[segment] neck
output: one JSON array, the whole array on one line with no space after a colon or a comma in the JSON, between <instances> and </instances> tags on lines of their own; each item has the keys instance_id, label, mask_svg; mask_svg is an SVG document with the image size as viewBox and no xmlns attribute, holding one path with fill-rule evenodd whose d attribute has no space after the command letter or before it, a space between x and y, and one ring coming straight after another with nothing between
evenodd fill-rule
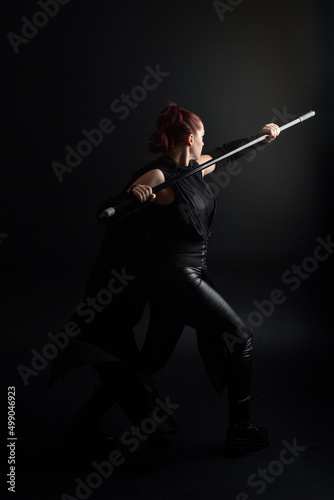
<instances>
[{"instance_id":1,"label":"neck","mask_svg":"<svg viewBox=\"0 0 334 500\"><path fill-rule=\"evenodd\" d=\"M167 155L169 157L174 161L180 165L183 166L188 166L191 158L190 157L190 153L188 149L178 150L179 149L174 149L170 151L169 151Z\"/></svg>"}]
</instances>

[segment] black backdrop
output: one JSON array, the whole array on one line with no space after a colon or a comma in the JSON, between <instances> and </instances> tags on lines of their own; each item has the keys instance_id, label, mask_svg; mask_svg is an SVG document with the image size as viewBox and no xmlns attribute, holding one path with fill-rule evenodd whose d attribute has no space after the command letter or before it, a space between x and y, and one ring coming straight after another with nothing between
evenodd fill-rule
<instances>
[{"instance_id":1,"label":"black backdrop","mask_svg":"<svg viewBox=\"0 0 334 500\"><path fill-rule=\"evenodd\" d=\"M216 2L206 1L86 1L40 2L24 0L7 3L2 14L4 103L2 135L0 255L2 267L2 356L6 386L17 385L27 410L31 396L43 387L44 374L25 388L15 368L20 363L28 365L31 358L30 349L44 346L47 332L60 328L79 301L105 230L95 221L95 211L101 201L121 188L134 170L152 159L146 145L158 112L171 100L202 117L206 131L204 152L220 144L258 131L263 124L274 120L279 126L314 108L315 117L282 133L277 141L256 155L240 162L238 175L208 179L219 203L210 249L210 262L217 279L246 314L254 309L253 300L267 297L271 289L282 287L281 274L313 254L318 238L327 239L332 231L332 163L329 153L332 137L331 112L333 108L333 4L329 1L306 0L271 2L261 0ZM301 313L326 314L331 303L332 259L316 263L301 281L309 303L296 294L289 300ZM103 126L106 133L94 134L95 144L83 143L86 133ZM62 172L68 151L74 165ZM329 326L322 339L327 342L331 339ZM81 158L72 152L79 149Z\"/></svg>"}]
</instances>

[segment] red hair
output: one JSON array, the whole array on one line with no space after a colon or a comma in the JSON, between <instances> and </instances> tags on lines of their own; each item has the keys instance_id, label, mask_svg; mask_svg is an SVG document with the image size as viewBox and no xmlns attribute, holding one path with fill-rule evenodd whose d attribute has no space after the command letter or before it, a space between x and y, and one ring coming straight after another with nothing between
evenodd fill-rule
<instances>
[{"instance_id":1,"label":"red hair","mask_svg":"<svg viewBox=\"0 0 334 500\"><path fill-rule=\"evenodd\" d=\"M156 131L151 136L148 147L150 152L154 154L163 152L165 153L172 149L188 136L192 133L194 134L201 129L201 119L193 113L187 110L179 108L176 103L171 103L163 109L159 115L156 124Z\"/></svg>"}]
</instances>

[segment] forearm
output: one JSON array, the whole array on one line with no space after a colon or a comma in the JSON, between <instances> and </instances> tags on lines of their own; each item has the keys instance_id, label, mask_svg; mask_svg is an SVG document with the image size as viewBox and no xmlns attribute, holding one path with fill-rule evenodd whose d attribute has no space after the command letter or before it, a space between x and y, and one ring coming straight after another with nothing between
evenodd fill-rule
<instances>
[{"instance_id":1,"label":"forearm","mask_svg":"<svg viewBox=\"0 0 334 500\"><path fill-rule=\"evenodd\" d=\"M258 134L241 139L232 141L224 144L206 153L214 159L224 155L262 136L263 135L262 131L259 131ZM227 158L220 161L216 163L216 169L226 168L227 167L234 162L250 153L250 151L258 150L264 148L262 147L268 143L264 140L256 144L242 150L232 155Z\"/></svg>"}]
</instances>

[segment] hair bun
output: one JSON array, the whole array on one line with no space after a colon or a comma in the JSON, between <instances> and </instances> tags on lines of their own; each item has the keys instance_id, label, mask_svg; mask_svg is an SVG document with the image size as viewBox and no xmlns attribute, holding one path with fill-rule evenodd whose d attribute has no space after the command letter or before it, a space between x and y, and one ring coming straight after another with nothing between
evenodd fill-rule
<instances>
[{"instance_id":1,"label":"hair bun","mask_svg":"<svg viewBox=\"0 0 334 500\"><path fill-rule=\"evenodd\" d=\"M189 134L194 133L201 128L201 121L199 117L187 110L179 108L177 104L173 102L170 102L160 113L157 119L156 126L156 130L152 135L149 142L149 151L154 154L162 152L166 153L168 151L172 149L179 143L186 138Z\"/></svg>"},{"instance_id":2,"label":"hair bun","mask_svg":"<svg viewBox=\"0 0 334 500\"><path fill-rule=\"evenodd\" d=\"M157 120L157 128L163 130L171 130L179 125L183 120L182 112L176 103L169 103L169 105L164 108L161 112Z\"/></svg>"}]
</instances>

